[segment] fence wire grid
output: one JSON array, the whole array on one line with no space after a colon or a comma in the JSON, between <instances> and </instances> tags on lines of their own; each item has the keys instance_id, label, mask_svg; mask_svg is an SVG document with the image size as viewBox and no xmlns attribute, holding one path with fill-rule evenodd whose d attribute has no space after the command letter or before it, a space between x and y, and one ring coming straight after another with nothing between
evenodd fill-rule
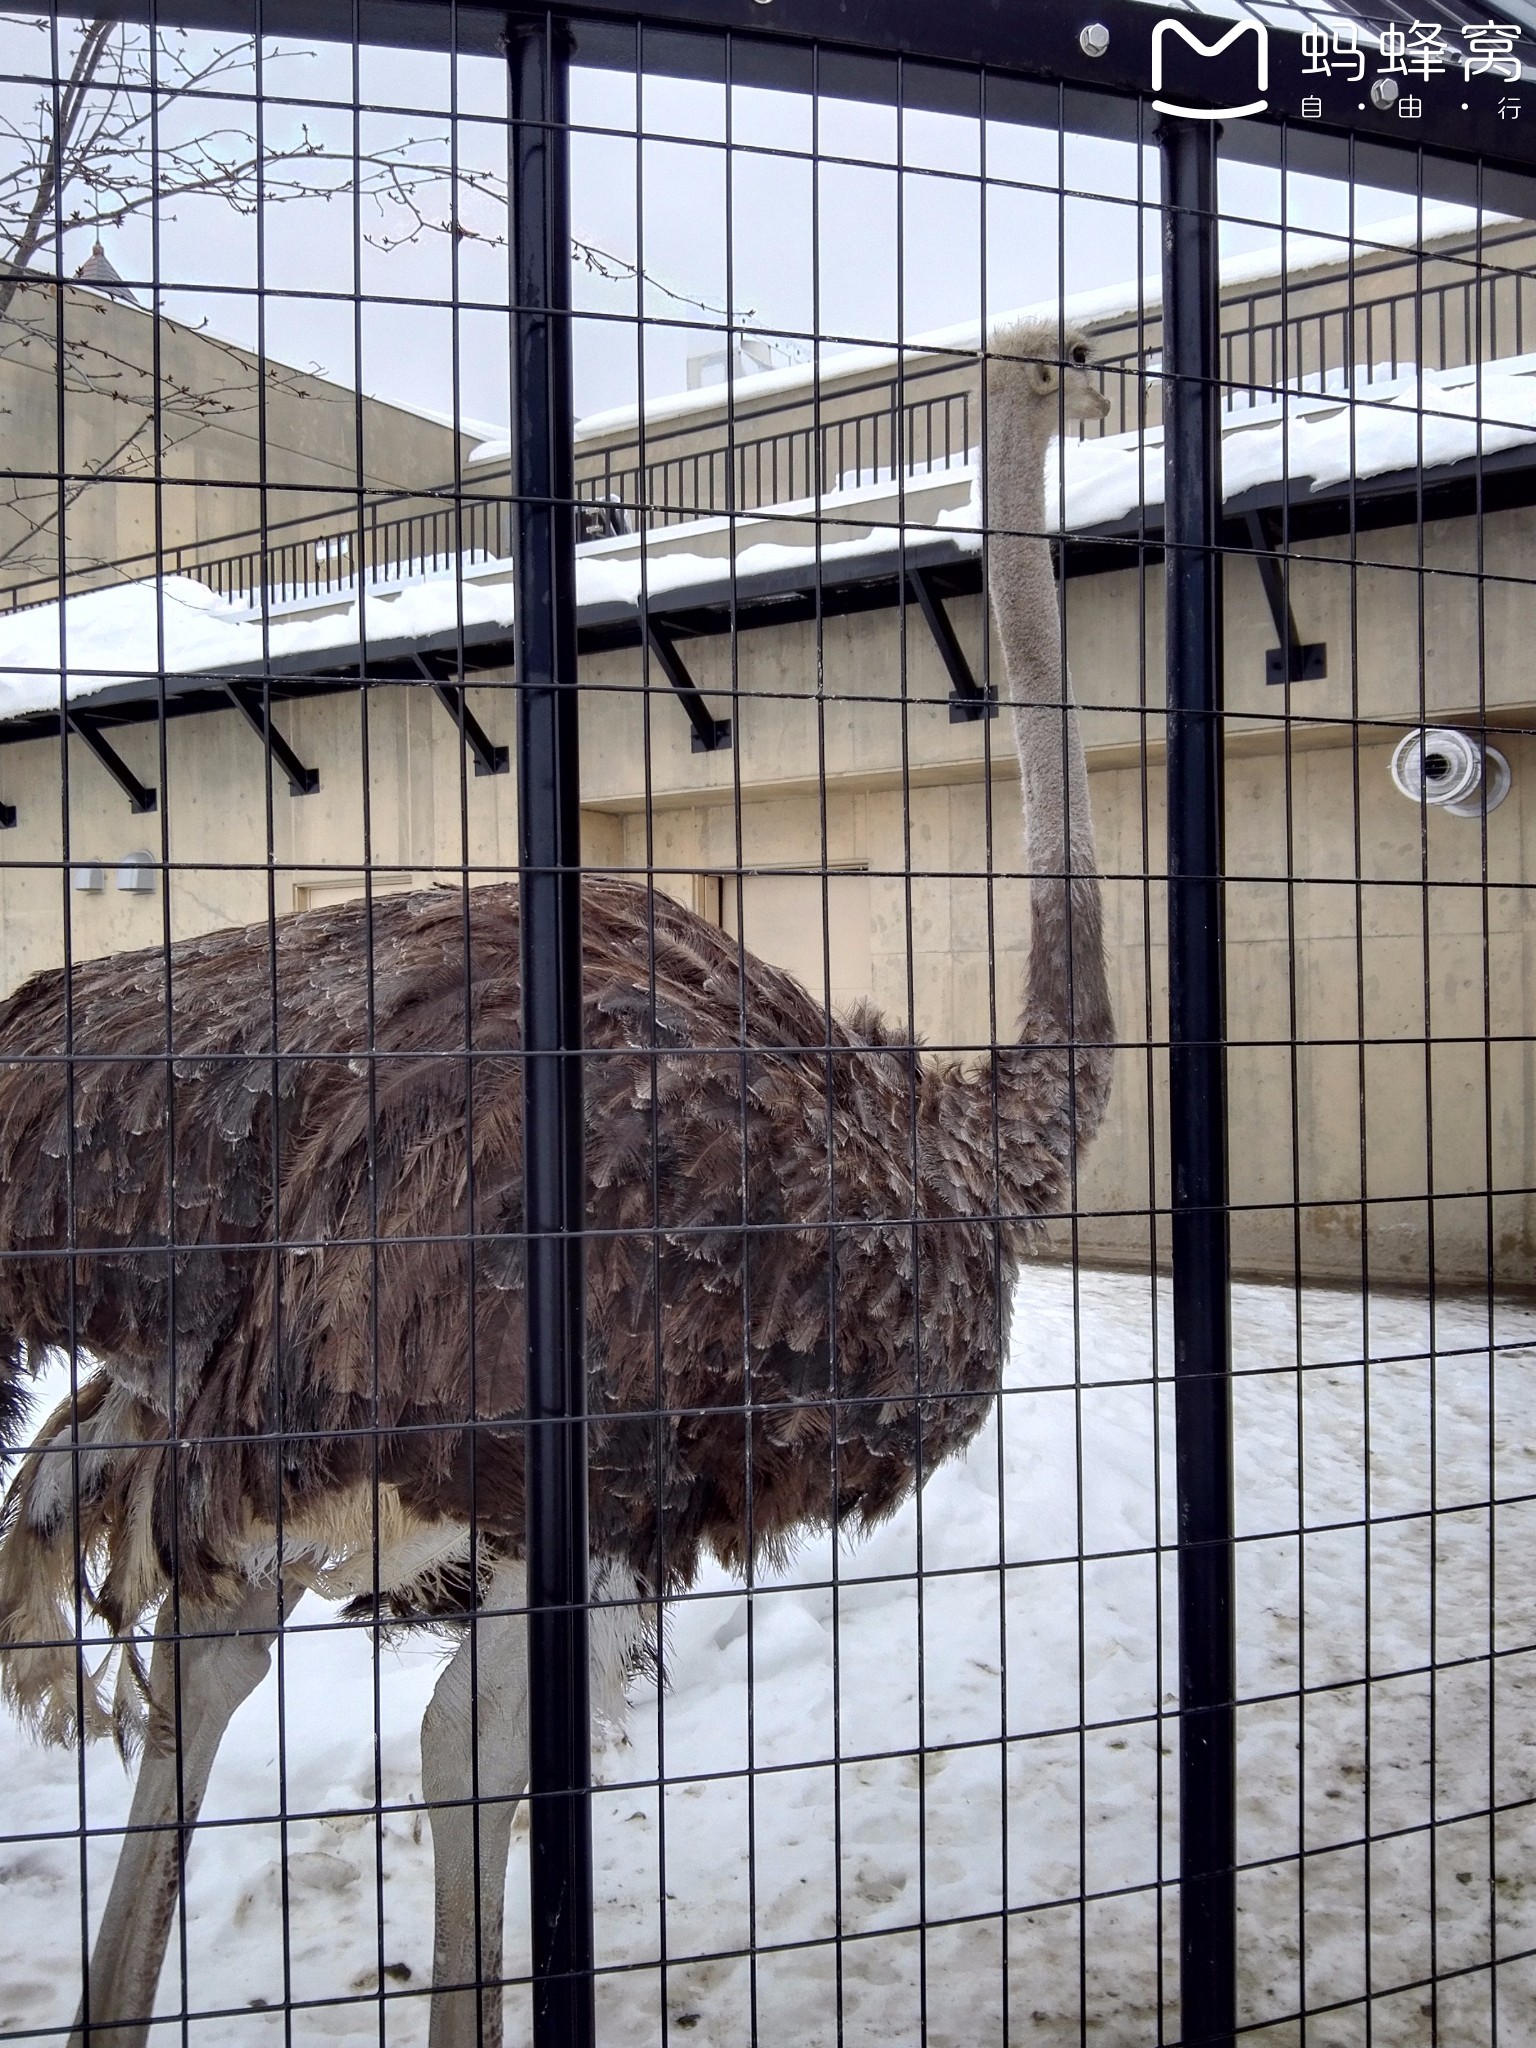
<instances>
[{"instance_id":1,"label":"fence wire grid","mask_svg":"<svg viewBox=\"0 0 1536 2048\"><path fill-rule=\"evenodd\" d=\"M1252 7L1187 18L1240 68L1260 25L1317 104L1213 122L1092 81L1157 14L1128 4L1071 26L1072 76L930 59L915 16L887 54L658 5L501 18L446 5L293 23L8 13L0 42L0 1432L11 1461L0 1531L0 2040L93 2043L665 2044L1013 2048L1517 2048L1536 2013L1536 911L1536 557L1536 191L1516 161L1441 148L1448 120L1534 121L1532 22ZM1350 133L1356 92L1381 115L1417 92L1439 140Z\"/></svg>"}]
</instances>

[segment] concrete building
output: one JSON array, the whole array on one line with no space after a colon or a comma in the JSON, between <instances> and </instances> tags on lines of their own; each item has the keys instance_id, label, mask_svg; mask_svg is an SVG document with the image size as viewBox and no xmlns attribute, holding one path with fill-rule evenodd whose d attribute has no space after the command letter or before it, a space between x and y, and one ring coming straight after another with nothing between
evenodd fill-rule
<instances>
[{"instance_id":1,"label":"concrete building","mask_svg":"<svg viewBox=\"0 0 1536 2048\"><path fill-rule=\"evenodd\" d=\"M1447 217L1422 251L1383 248L1365 311L1338 251L1286 276L1237 275L1226 292L1234 393L1225 428L1229 562L1226 583L1229 995L1234 1256L1241 1271L1453 1285L1536 1282L1536 1117L1531 1035L1535 853L1536 363L1526 353L1531 229L1483 230ZM1028 938L1016 776L1005 726L979 713L998 660L984 627L972 356L958 334L926 352L841 366L836 377L779 369L731 393L773 489L744 495L720 389L684 394L644 423L648 452L666 431L685 438L644 488L636 420L588 423L579 442L582 495L659 515L647 530L600 534L581 547L584 853L594 867L646 875L839 1004L861 993L958 1058L1011 1031ZM488 882L516 864L515 790L495 751L511 745L510 581L494 450L471 472L488 524L462 557L396 543L311 591L256 574L226 596L210 547L178 582L85 593L71 601L72 736L60 738L56 605L1 621L0 797L18 816L0 841L0 983L62 957L118 949L374 890ZM1154 319L1145 403L1126 368L1113 432L1068 450L1060 481L1067 649L1085 718L1122 1041L1113 1111L1081 1186L1075 1240L1084 1256L1140 1262L1165 1251L1161 520ZM1513 770L1510 795L1483 821L1408 802L1389 772L1395 746L1426 723L1492 733ZM950 417L947 443L906 407L924 378ZM877 415L885 441L829 446L828 427ZM285 754L265 773L266 692ZM1129 317L1111 301L1093 320L1112 339ZM1295 363L1284 403L1259 388Z\"/></svg>"},{"instance_id":2,"label":"concrete building","mask_svg":"<svg viewBox=\"0 0 1536 2048\"><path fill-rule=\"evenodd\" d=\"M326 532L383 499L394 517L417 507L416 490L450 481L478 438L280 363L138 305L107 260L91 257L74 285L26 279L0 317L0 418L5 430L5 471L0 486L0 611L55 595L62 564L67 587L76 590L154 573L157 549L170 569L197 561L200 543L215 539L223 556L274 545L295 521L304 522L303 548L324 567Z\"/></svg>"}]
</instances>

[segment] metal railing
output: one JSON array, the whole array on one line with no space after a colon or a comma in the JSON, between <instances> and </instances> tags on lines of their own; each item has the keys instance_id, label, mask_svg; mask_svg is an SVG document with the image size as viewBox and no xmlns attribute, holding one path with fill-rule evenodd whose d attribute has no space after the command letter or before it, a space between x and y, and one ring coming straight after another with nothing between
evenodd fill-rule
<instances>
[{"instance_id":1,"label":"metal railing","mask_svg":"<svg viewBox=\"0 0 1536 2048\"><path fill-rule=\"evenodd\" d=\"M971 454L972 394L963 388L898 401L897 387L883 381L868 387L881 403L838 418L676 453L663 452L645 463L616 461L608 450L575 481L583 540L690 521L714 513L752 511L906 473L936 473L964 464ZM440 505L388 518L389 506L426 493L384 497L366 507L362 520L332 510L224 539L184 543L93 568L69 579L72 591L102 586L156 570L201 582L231 605L291 605L382 584L450 569L463 561L507 558L512 551L512 499L486 489L505 480L494 471ZM58 592L55 578L0 587L0 611L51 601ZM950 364L919 374L915 382L955 373Z\"/></svg>"},{"instance_id":2,"label":"metal railing","mask_svg":"<svg viewBox=\"0 0 1536 2048\"><path fill-rule=\"evenodd\" d=\"M377 506L360 525L315 535L311 521L309 533L275 543L259 541L240 551L190 563L183 572L235 605L253 604L264 591L270 603L286 605L354 592L360 579L367 585L380 585L454 569L461 563L503 558L511 553L511 500L503 497L460 497L441 506L392 519L379 519Z\"/></svg>"},{"instance_id":3,"label":"metal railing","mask_svg":"<svg viewBox=\"0 0 1536 2048\"><path fill-rule=\"evenodd\" d=\"M799 393L719 417L635 430L633 437L577 453L575 485L583 540L817 499L841 489L955 469L973 459L979 427L969 362L955 355L828 393L818 403ZM1284 293L1272 282L1222 298L1221 371L1229 411L1265 404L1287 389L1355 389L1420 368L1429 372L1522 355L1536 339L1536 271L1471 267L1465 276L1419 285L1420 258L1393 255L1350 273L1350 303L1297 308L1295 301L1339 288L1339 280L1307 281ZM433 490L381 494L362 511L331 509L258 530L179 545L77 570L65 580L71 593L160 571L195 579L233 605L289 604L448 569L463 561L502 558L511 553L511 499L500 467L486 470L421 510ZM1078 427L1079 437L1098 438L1156 428L1162 420L1161 314L1157 310L1095 325L1099 375L1111 407L1103 421ZM0 611L55 599L56 577L0 586ZM1525 224L1483 240L1482 251L1529 236ZM1382 288L1406 269L1413 278L1408 288Z\"/></svg>"},{"instance_id":4,"label":"metal railing","mask_svg":"<svg viewBox=\"0 0 1536 2048\"><path fill-rule=\"evenodd\" d=\"M715 514L739 513L821 497L834 491L910 474L943 471L967 463L973 451L973 393L966 387L908 396L914 386L954 380L960 366L951 359L900 380L881 379L837 394L837 417L799 419L792 425L757 433L745 431L790 409L783 404L736 416L734 429L713 445L676 446L699 440L697 424L657 431L578 461L577 496L585 503L619 505L631 528L666 526ZM868 392L876 404L852 411L840 410ZM808 401L798 396L791 409L803 415Z\"/></svg>"},{"instance_id":5,"label":"metal railing","mask_svg":"<svg viewBox=\"0 0 1536 2048\"><path fill-rule=\"evenodd\" d=\"M114 560L77 567L66 579L71 594L160 574L198 581L233 605L252 604L263 590L272 602L286 603L341 594L356 587L359 565L367 582L380 583L451 566L463 558L505 554L510 548L510 502L504 497L463 497L445 491L440 505L421 504L433 496L429 489L381 493L362 507L335 507L224 535L164 545ZM23 609L55 599L59 580L50 574L0 586L0 611ZM392 509L408 503L421 509L389 516Z\"/></svg>"},{"instance_id":6,"label":"metal railing","mask_svg":"<svg viewBox=\"0 0 1536 2048\"><path fill-rule=\"evenodd\" d=\"M1251 291L1224 293L1221 312L1220 358L1225 407L1236 411L1270 402L1284 390L1336 388L1343 392L1417 370L1432 372L1521 356L1536 344L1536 270L1473 268L1469 244L1466 276L1419 284L1416 257L1356 266L1345 305L1296 306L1321 288L1308 282L1283 293L1273 282ZM1112 406L1104 421L1079 430L1084 437L1102 437L1159 425L1162 417L1161 318L1157 311L1095 328L1100 372ZM1414 278L1407 288L1370 295L1383 279L1407 269ZM1524 227L1484 239L1484 250L1527 238L1530 229Z\"/></svg>"}]
</instances>

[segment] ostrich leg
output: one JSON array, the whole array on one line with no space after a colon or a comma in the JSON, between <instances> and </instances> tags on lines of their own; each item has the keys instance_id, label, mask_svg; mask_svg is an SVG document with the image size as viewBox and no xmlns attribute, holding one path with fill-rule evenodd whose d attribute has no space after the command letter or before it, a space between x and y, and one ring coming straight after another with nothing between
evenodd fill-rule
<instances>
[{"instance_id":1,"label":"ostrich leg","mask_svg":"<svg viewBox=\"0 0 1536 2048\"><path fill-rule=\"evenodd\" d=\"M249 1587L235 1609L181 1607L181 1642L175 1641L169 1599L161 1606L150 1670L151 1712L126 1833L92 1954L84 1994L68 2048L143 2048L180 1889L185 1849L196 1821L221 1739L235 1711L266 1675L278 1624L278 1593L272 1585ZM283 1614L290 1612L302 1589L284 1588Z\"/></svg>"},{"instance_id":2,"label":"ostrich leg","mask_svg":"<svg viewBox=\"0 0 1536 2048\"><path fill-rule=\"evenodd\" d=\"M515 1802L527 1783L527 1693L525 1583L522 1567L508 1564L497 1572L484 1605L491 1610L471 1626L438 1681L422 1724L423 1797L427 1803L434 1847L435 1917L434 1973L428 2048L499 2048L503 2038L501 1973L506 1870Z\"/></svg>"}]
</instances>

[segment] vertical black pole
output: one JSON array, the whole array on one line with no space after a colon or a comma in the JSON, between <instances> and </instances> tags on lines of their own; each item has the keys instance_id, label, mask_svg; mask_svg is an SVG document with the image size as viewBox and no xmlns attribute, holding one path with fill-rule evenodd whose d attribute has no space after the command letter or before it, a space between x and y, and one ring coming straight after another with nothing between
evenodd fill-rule
<instances>
[{"instance_id":1,"label":"vertical black pole","mask_svg":"<svg viewBox=\"0 0 1536 2048\"><path fill-rule=\"evenodd\" d=\"M1179 1549L1181 1850L1180 1855L1181 2000L1183 2048L1230 2048L1235 2028L1235 1761L1229 1282L1224 1043L1221 512L1215 125L1171 119L1161 129L1163 180L1167 749L1171 1218Z\"/></svg>"},{"instance_id":2,"label":"vertical black pole","mask_svg":"<svg viewBox=\"0 0 1536 2048\"><path fill-rule=\"evenodd\" d=\"M531 1917L535 2048L589 2048L594 2041L588 1643L583 1230L585 1191L581 1057L581 930L568 207L567 59L561 26L544 15L513 27L509 40L512 118L511 189L516 680L523 1000L527 1355L527 1492Z\"/></svg>"}]
</instances>

